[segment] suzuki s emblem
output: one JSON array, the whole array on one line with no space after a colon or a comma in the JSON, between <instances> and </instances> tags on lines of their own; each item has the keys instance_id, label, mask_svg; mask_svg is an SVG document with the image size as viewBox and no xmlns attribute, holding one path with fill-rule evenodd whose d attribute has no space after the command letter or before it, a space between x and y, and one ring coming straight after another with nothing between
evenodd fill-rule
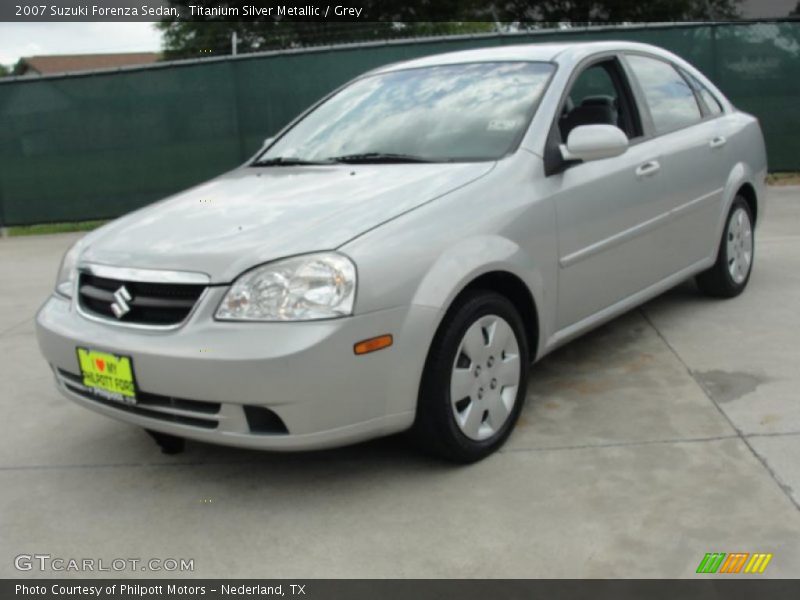
<instances>
[{"instance_id":1,"label":"suzuki s emblem","mask_svg":"<svg viewBox=\"0 0 800 600\"><path fill-rule=\"evenodd\" d=\"M124 285L114 292L114 301L111 305L111 309L117 319L120 319L131 310L128 302L132 300L132 297Z\"/></svg>"}]
</instances>

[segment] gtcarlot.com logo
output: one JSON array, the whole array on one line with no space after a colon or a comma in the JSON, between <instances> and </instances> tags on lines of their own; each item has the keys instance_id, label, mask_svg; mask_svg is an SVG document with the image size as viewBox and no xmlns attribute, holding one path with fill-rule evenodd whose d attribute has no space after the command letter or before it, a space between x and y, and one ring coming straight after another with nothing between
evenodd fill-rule
<instances>
[{"instance_id":1,"label":"gtcarlot.com logo","mask_svg":"<svg viewBox=\"0 0 800 600\"><path fill-rule=\"evenodd\" d=\"M96 558L72 558L54 557L49 554L20 554L15 557L14 564L15 568L20 571L81 572L115 572L132 571L175 572L194 572L194 559L176 558L114 558L110 559Z\"/></svg>"}]
</instances>

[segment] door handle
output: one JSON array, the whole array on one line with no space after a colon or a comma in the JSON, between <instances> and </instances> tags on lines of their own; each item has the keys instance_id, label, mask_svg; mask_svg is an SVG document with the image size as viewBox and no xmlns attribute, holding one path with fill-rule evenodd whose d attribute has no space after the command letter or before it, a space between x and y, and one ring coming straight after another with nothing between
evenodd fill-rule
<instances>
[{"instance_id":1,"label":"door handle","mask_svg":"<svg viewBox=\"0 0 800 600\"><path fill-rule=\"evenodd\" d=\"M728 140L723 136L717 136L710 140L709 145L712 149L724 146Z\"/></svg>"},{"instance_id":2,"label":"door handle","mask_svg":"<svg viewBox=\"0 0 800 600\"><path fill-rule=\"evenodd\" d=\"M644 177L649 176L654 174L660 170L660 165L658 161L652 160L644 163L638 167L635 171L636 177Z\"/></svg>"}]
</instances>

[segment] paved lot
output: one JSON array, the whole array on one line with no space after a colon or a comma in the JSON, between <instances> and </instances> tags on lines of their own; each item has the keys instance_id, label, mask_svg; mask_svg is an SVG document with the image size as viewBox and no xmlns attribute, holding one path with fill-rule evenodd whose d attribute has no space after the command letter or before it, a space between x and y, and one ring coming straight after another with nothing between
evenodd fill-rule
<instances>
[{"instance_id":1,"label":"paved lot","mask_svg":"<svg viewBox=\"0 0 800 600\"><path fill-rule=\"evenodd\" d=\"M51 288L59 257L75 235L0 240L0 536L0 577L18 576L12 562L15 554L39 552L67 558L194 557L196 577L689 577L706 551L775 553L765 576L800 576L800 401L800 188L773 189L768 215L758 235L756 268L746 294L729 302L701 298L688 283L560 350L535 368L523 420L502 452L474 466L455 468L418 457L398 437L335 451L298 455L264 454L193 444L180 457L164 457L141 431L94 414L61 399L35 346L32 316Z\"/></svg>"}]
</instances>

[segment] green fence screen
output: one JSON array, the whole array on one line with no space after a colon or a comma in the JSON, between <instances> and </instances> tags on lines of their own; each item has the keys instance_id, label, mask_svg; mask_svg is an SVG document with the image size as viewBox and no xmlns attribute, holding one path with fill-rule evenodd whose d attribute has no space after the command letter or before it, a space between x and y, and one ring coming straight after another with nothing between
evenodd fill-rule
<instances>
[{"instance_id":1,"label":"green fence screen","mask_svg":"<svg viewBox=\"0 0 800 600\"><path fill-rule=\"evenodd\" d=\"M399 60L459 49L534 42L621 39L653 43L677 53L705 72L738 107L759 117L767 142L771 171L800 169L800 22L759 23L656 26L439 39L309 50L297 52L178 63L122 71L0 81L0 225L14 225L114 217L209 178L239 164L257 150L264 138L274 133L309 104L352 77L368 69Z\"/></svg>"}]
</instances>

